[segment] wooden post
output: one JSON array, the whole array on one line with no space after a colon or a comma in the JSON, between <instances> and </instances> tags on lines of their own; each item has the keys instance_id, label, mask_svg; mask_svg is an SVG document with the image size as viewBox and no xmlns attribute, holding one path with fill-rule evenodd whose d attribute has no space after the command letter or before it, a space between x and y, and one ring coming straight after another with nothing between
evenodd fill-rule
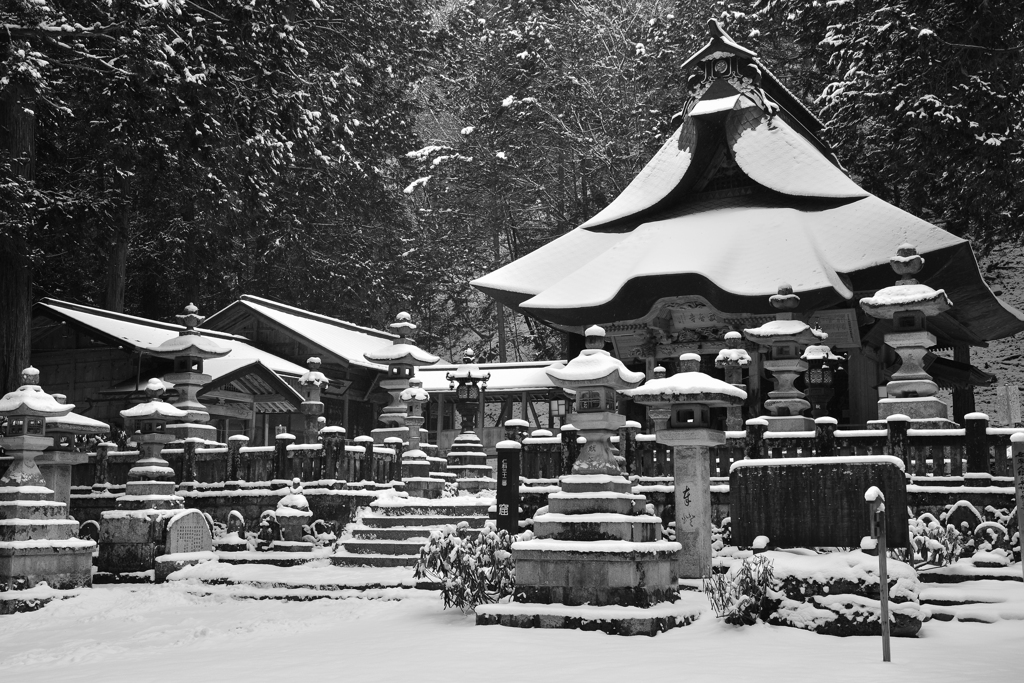
<instances>
[{"instance_id":1,"label":"wooden post","mask_svg":"<svg viewBox=\"0 0 1024 683\"><path fill-rule=\"evenodd\" d=\"M905 470L909 478L912 469L910 454L908 431L910 419L907 415L895 414L886 418L887 431L886 454L899 458L904 462Z\"/></svg>"},{"instance_id":2,"label":"wooden post","mask_svg":"<svg viewBox=\"0 0 1024 683\"><path fill-rule=\"evenodd\" d=\"M287 447L295 442L295 436L287 432L283 432L276 435L275 440L275 456L272 462L272 466L270 476L271 481L278 480L284 480L280 485L286 485L290 479L288 470L289 458Z\"/></svg>"},{"instance_id":3,"label":"wooden post","mask_svg":"<svg viewBox=\"0 0 1024 683\"><path fill-rule=\"evenodd\" d=\"M754 418L746 421L746 436L744 454L745 459L760 459L764 457L764 452L763 437L768 428L768 422L762 418Z\"/></svg>"},{"instance_id":4,"label":"wooden post","mask_svg":"<svg viewBox=\"0 0 1024 683\"><path fill-rule=\"evenodd\" d=\"M838 422L835 418L825 416L814 419L815 433L816 455L819 457L833 457L837 455L835 443L835 433Z\"/></svg>"},{"instance_id":5,"label":"wooden post","mask_svg":"<svg viewBox=\"0 0 1024 683\"><path fill-rule=\"evenodd\" d=\"M233 490L238 489L238 476L241 456L240 449L248 444L249 438L243 435L234 435L228 438L227 446L228 448L227 456L226 489Z\"/></svg>"},{"instance_id":6,"label":"wooden post","mask_svg":"<svg viewBox=\"0 0 1024 683\"><path fill-rule=\"evenodd\" d=\"M978 412L974 412L964 415L965 441L965 447L967 462L967 471L964 475L964 485L969 486L991 486L991 474L989 470L989 449L987 439L987 431L989 420L986 414Z\"/></svg>"},{"instance_id":7,"label":"wooden post","mask_svg":"<svg viewBox=\"0 0 1024 683\"><path fill-rule=\"evenodd\" d=\"M519 533L519 506L520 502L519 487L519 463L522 444L512 440L503 440L496 445L498 478L496 494L496 513L497 529L506 531L514 536Z\"/></svg>"},{"instance_id":8,"label":"wooden post","mask_svg":"<svg viewBox=\"0 0 1024 683\"><path fill-rule=\"evenodd\" d=\"M878 540L877 546L879 561L880 622L883 647L883 662L890 662L890 634L888 594L886 533L887 529L884 495L878 488L873 486L865 492L865 500L869 503L871 514L871 535Z\"/></svg>"},{"instance_id":9,"label":"wooden post","mask_svg":"<svg viewBox=\"0 0 1024 683\"><path fill-rule=\"evenodd\" d=\"M1018 433L1011 436L1012 458L1012 463L1016 504L1018 527L1018 539L1024 539L1024 532L1020 531L1024 528L1024 434ZM1021 565L1024 569L1024 560Z\"/></svg>"}]
</instances>

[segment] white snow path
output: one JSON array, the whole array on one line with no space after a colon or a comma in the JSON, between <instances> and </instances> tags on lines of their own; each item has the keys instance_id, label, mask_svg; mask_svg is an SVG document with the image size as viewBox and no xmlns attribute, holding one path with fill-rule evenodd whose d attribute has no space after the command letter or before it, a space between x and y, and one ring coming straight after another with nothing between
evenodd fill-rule
<instances>
[{"instance_id":1,"label":"white snow path","mask_svg":"<svg viewBox=\"0 0 1024 683\"><path fill-rule=\"evenodd\" d=\"M436 681L615 681L630 679L708 681L858 681L870 678L928 683L961 682L983 676L985 680L1016 680L1020 675L1019 650L1024 638L1024 621L1003 621L992 624L929 621L918 639L893 639L893 664L882 664L879 638L833 638L783 627L728 627L706 613L695 624L653 637L624 638L591 632L475 627L472 616L442 610L438 593L408 590L410 598L399 601L353 599L304 602L237 600L217 595L198 597L179 586L97 587L77 598L51 604L38 612L0 617L0 678L6 683L98 681L109 683L177 682L192 680L261 682L287 680L391 681L406 677L425 683ZM684 599L704 602L703 596L690 592Z\"/></svg>"}]
</instances>

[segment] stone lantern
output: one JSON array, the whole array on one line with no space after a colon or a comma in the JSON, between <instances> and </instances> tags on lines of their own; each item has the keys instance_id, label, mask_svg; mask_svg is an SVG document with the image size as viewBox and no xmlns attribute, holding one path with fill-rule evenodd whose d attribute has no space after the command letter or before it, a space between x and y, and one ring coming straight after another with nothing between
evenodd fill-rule
<instances>
[{"instance_id":1,"label":"stone lantern","mask_svg":"<svg viewBox=\"0 0 1024 683\"><path fill-rule=\"evenodd\" d=\"M439 496L444 484L443 480L430 476L430 462L428 454L420 448L421 428L424 423L423 405L429 401L429 394L423 388L423 381L413 376L409 381L409 387L401 392L398 399L408 407L405 422L408 429L408 449L401 453L401 464L402 478L407 492L412 496L431 498Z\"/></svg>"},{"instance_id":2,"label":"stone lantern","mask_svg":"<svg viewBox=\"0 0 1024 683\"><path fill-rule=\"evenodd\" d=\"M13 462L0 481L0 487L23 486L45 486L45 481L35 461L43 450L53 445L53 438L47 436L47 418L66 415L74 408L74 404L61 404L39 386L39 371L31 366L22 371L22 386L0 398L0 415L6 419L1 445L8 456L13 457Z\"/></svg>"},{"instance_id":3,"label":"stone lantern","mask_svg":"<svg viewBox=\"0 0 1024 683\"><path fill-rule=\"evenodd\" d=\"M298 380L303 398L300 410L305 417L304 438L305 443L311 444L316 442L320 425L318 421L324 410L324 405L321 399L321 392L329 384L329 380L319 369L321 365L321 358L313 356L307 359L307 372L300 376Z\"/></svg>"},{"instance_id":4,"label":"stone lantern","mask_svg":"<svg viewBox=\"0 0 1024 683\"><path fill-rule=\"evenodd\" d=\"M620 469L615 459L616 452L610 440L626 422L626 418L616 412L618 391L634 388L644 379L643 373L630 371L618 360L603 349L605 337L604 329L596 325L586 329L586 348L577 357L562 365L554 365L546 371L555 386L576 392L575 411L567 417L568 422L577 428L579 435L586 439L586 445L573 467L572 474L599 474L620 475Z\"/></svg>"},{"instance_id":5,"label":"stone lantern","mask_svg":"<svg viewBox=\"0 0 1024 683\"><path fill-rule=\"evenodd\" d=\"M461 490L476 492L483 489L495 489L497 481L492 475L492 468L486 464L487 456L479 437L475 433L477 418L480 411L480 400L486 389L486 384L491 374L483 372L475 363L475 353L472 348L466 348L461 363L454 372L445 374L450 387L455 393L455 404L461 418L461 433L456 437L450 450L446 455L448 462L447 471L456 475L456 482Z\"/></svg>"},{"instance_id":6,"label":"stone lantern","mask_svg":"<svg viewBox=\"0 0 1024 683\"><path fill-rule=\"evenodd\" d=\"M672 447L675 485L676 539L682 546L678 569L680 577L692 579L711 576L710 446L725 444L725 433L715 427L711 410L742 405L747 396L745 390L699 372L700 355L689 353L680 356L680 372L670 377L660 373L641 387L624 392L640 404L647 405L649 414L655 423L657 442Z\"/></svg>"},{"instance_id":7,"label":"stone lantern","mask_svg":"<svg viewBox=\"0 0 1024 683\"><path fill-rule=\"evenodd\" d=\"M577 392L576 411L568 417L586 441L570 475L560 477L560 491L548 495L548 512L534 515L534 539L513 543L512 550L516 568L516 589L513 604L477 607L477 622L567 628L579 628L578 606L586 604L586 619L602 623L601 630L614 633L652 632L686 624L674 604L679 595L674 560L680 544L661 539L661 518L647 513L645 496L633 493L630 482L621 475L610 439L627 420L615 412L616 391L636 387L644 378L643 373L631 371L604 350L604 329L594 326L586 330L587 348L569 362L546 369L554 385Z\"/></svg>"},{"instance_id":8,"label":"stone lantern","mask_svg":"<svg viewBox=\"0 0 1024 683\"><path fill-rule=\"evenodd\" d=\"M418 327L411 322L411 315L406 312L400 312L390 327L398 336L391 345L386 345L375 351L364 353L364 357L369 361L387 366L387 377L379 382L380 386L390 394L391 403L384 408L378 419L386 426L372 430L372 434L376 443L381 444L386 437L397 436L404 442L408 440L408 427L406 421L408 407L401 399L402 392L409 387L409 380L413 377L416 367L438 364L440 358L421 349L412 342L411 335Z\"/></svg>"},{"instance_id":9,"label":"stone lantern","mask_svg":"<svg viewBox=\"0 0 1024 683\"><path fill-rule=\"evenodd\" d=\"M210 417L203 404L198 401L197 395L201 388L211 380L211 376L203 373L203 360L222 357L230 353L230 349L224 347L195 329L206 317L199 315L196 307L190 303L183 314L176 316L178 320L185 328L178 335L147 351L152 356L174 360L173 373L165 375L164 379L173 385L179 396L174 406L187 412L187 416L181 421L167 426L176 441L182 441L189 438L216 441L216 429L208 424Z\"/></svg>"},{"instance_id":10,"label":"stone lantern","mask_svg":"<svg viewBox=\"0 0 1024 683\"><path fill-rule=\"evenodd\" d=\"M816 418L828 416L827 404L834 394L835 373L842 358L832 353L828 345L809 345L800 358L808 363L808 369L805 375L806 395L812 405L812 416Z\"/></svg>"},{"instance_id":11,"label":"stone lantern","mask_svg":"<svg viewBox=\"0 0 1024 683\"><path fill-rule=\"evenodd\" d=\"M110 430L109 424L71 411L62 416L51 416L46 418L46 433L54 439L54 445L37 458L36 462L46 482L46 486L54 490L54 500L70 505L71 472L74 465L89 463L89 453L76 445L76 438L80 436L108 434ZM65 404L67 398L62 394L53 394L54 399L61 404Z\"/></svg>"},{"instance_id":12,"label":"stone lantern","mask_svg":"<svg viewBox=\"0 0 1024 683\"><path fill-rule=\"evenodd\" d=\"M725 381L740 389L746 390L742 382L742 370L751 364L751 358L747 350L742 348L743 338L739 332L731 331L725 334L726 349L720 350L715 360L716 367L724 370ZM742 406L730 406L727 410L726 429L731 430L743 430Z\"/></svg>"},{"instance_id":13,"label":"stone lantern","mask_svg":"<svg viewBox=\"0 0 1024 683\"><path fill-rule=\"evenodd\" d=\"M0 503L4 503L0 516L0 592L24 589L45 581L51 588L64 589L91 585L91 558L95 543L75 538L79 522L68 518L67 504L54 499L54 491L47 487L36 462L44 450L53 445L53 438L47 435L47 418L65 416L74 406L59 403L39 386L39 371L30 366L22 372L22 386L0 398L0 414L6 421L0 444L13 462L0 480Z\"/></svg>"},{"instance_id":14,"label":"stone lantern","mask_svg":"<svg viewBox=\"0 0 1024 683\"><path fill-rule=\"evenodd\" d=\"M769 359L764 364L765 368L772 372L775 386L764 406L771 414L764 417L769 423L769 431L809 431L814 429L814 420L801 414L811 407L803 392L793 385L808 368L807 362L801 359L803 349L812 344L820 344L828 335L795 318L793 312L799 305L800 299L788 285L781 285L777 294L770 297L770 304L779 311L775 320L756 328L742 330L748 340L769 348Z\"/></svg>"},{"instance_id":15,"label":"stone lantern","mask_svg":"<svg viewBox=\"0 0 1024 683\"><path fill-rule=\"evenodd\" d=\"M927 319L950 309L953 305L944 290L935 290L911 277L921 270L925 261L911 244L903 244L890 260L891 267L901 277L894 286L881 289L874 296L861 299L860 306L872 318L892 320L892 332L885 334L885 343L896 351L903 363L886 386L888 397L878 401L879 420L898 414L906 415L914 421L928 420L931 426L953 426L948 417L948 406L936 396L938 386L924 369L924 358L928 351L937 341L934 335L927 331Z\"/></svg>"},{"instance_id":16,"label":"stone lantern","mask_svg":"<svg viewBox=\"0 0 1024 683\"><path fill-rule=\"evenodd\" d=\"M155 559L161 552L166 521L184 509L184 499L176 494L175 473L161 453L164 446L176 438L171 429L173 422L189 418L193 414L161 400L165 390L161 379L151 378L144 390L148 400L120 412L129 430L138 432L132 437L139 443L140 457L129 471L124 494L115 500L115 510L103 512L101 516L98 570L112 574L145 571L153 568Z\"/></svg>"}]
</instances>

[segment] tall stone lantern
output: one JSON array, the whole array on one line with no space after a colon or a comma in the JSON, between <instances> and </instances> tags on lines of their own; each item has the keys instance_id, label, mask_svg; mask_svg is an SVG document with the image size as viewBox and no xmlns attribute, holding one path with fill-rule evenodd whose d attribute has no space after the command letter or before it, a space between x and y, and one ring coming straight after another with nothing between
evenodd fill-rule
<instances>
[{"instance_id":1,"label":"tall stone lantern","mask_svg":"<svg viewBox=\"0 0 1024 683\"><path fill-rule=\"evenodd\" d=\"M605 329L595 325L586 330L586 348L574 359L562 365L555 365L546 370L554 385L575 392L575 412L566 417L568 422L577 428L579 435L587 440L572 469L572 474L594 474L621 475L621 470L615 459L617 453L610 440L626 422L626 418L616 412L618 392L637 387L644 378L644 373L631 371L604 349Z\"/></svg>"},{"instance_id":2,"label":"tall stone lantern","mask_svg":"<svg viewBox=\"0 0 1024 683\"><path fill-rule=\"evenodd\" d=\"M298 380L303 398L300 410L305 417L304 432L304 443L311 444L316 442L319 429L318 419L324 413L324 405L321 399L321 391L328 386L329 380L320 370L321 358L313 356L307 359L307 372L300 376Z\"/></svg>"},{"instance_id":3,"label":"tall stone lantern","mask_svg":"<svg viewBox=\"0 0 1024 683\"><path fill-rule=\"evenodd\" d=\"M494 489L497 484L492 469L487 463L487 455L475 430L480 408L480 399L485 392L490 373L483 372L475 362L476 355L472 348L467 348L463 354L462 362L455 371L446 374L450 389L454 391L456 408L461 418L461 433L457 435L446 457L448 461L447 472L456 475L456 482L461 490L477 492L483 489Z\"/></svg>"},{"instance_id":4,"label":"tall stone lantern","mask_svg":"<svg viewBox=\"0 0 1024 683\"><path fill-rule=\"evenodd\" d=\"M48 449L35 461L46 481L47 487L53 489L55 493L54 499L70 506L70 494L72 466L89 462L89 454L76 444L76 437L81 436L108 434L110 430L109 424L71 411L62 416L51 416L46 418L46 433L53 437L54 445ZM61 404L67 403L64 394L53 394L54 399Z\"/></svg>"},{"instance_id":5,"label":"tall stone lantern","mask_svg":"<svg viewBox=\"0 0 1024 683\"><path fill-rule=\"evenodd\" d=\"M576 410L569 418L585 441L571 474L560 477L561 490L548 496L548 512L534 515L534 539L514 542L511 550L516 564L516 588L512 604L477 607L477 622L562 628L579 628L581 605L587 605L585 618L602 630L615 633L653 633L687 623L687 618L672 604L679 598L674 559L680 544L661 539L661 518L647 513L645 496L633 493L630 482L621 475L610 439L626 423L625 417L615 412L616 391L637 387L645 374L631 371L604 350L604 329L594 326L586 330L587 348L569 362L546 369L555 386L576 391Z\"/></svg>"},{"instance_id":6,"label":"tall stone lantern","mask_svg":"<svg viewBox=\"0 0 1024 683\"><path fill-rule=\"evenodd\" d=\"M801 358L803 350L809 345L822 343L829 336L821 330L811 328L807 323L795 318L793 311L799 306L800 298L789 285L781 285L777 294L770 297L770 304L779 311L775 319L757 328L744 329L743 334L748 340L769 348L769 359L763 365L772 373L775 386L763 406L771 414L764 417L769 423L768 431L810 431L814 429L813 419L802 415L812 406L805 398L805 394L793 385L808 368L808 363Z\"/></svg>"},{"instance_id":7,"label":"tall stone lantern","mask_svg":"<svg viewBox=\"0 0 1024 683\"><path fill-rule=\"evenodd\" d=\"M53 438L47 435L47 418L67 415L75 406L59 403L39 386L39 371L30 366L22 372L22 386L0 398L0 414L6 421L0 444L13 461L0 481L0 592L26 589L44 581L52 588L65 589L91 585L92 554L96 543L75 538L79 522L68 518L68 505L54 499L54 491L47 487L36 462L44 450L53 445ZM5 612L0 604L0 614Z\"/></svg>"},{"instance_id":8,"label":"tall stone lantern","mask_svg":"<svg viewBox=\"0 0 1024 683\"><path fill-rule=\"evenodd\" d=\"M391 403L383 409L378 419L386 426L371 431L376 443L383 443L386 437L399 437L404 442L408 441L408 427L406 419L408 412L408 405L400 399L402 392L410 386L409 382L415 372L416 367L438 364L440 358L421 349L412 342L411 335L418 327L411 322L411 315L406 312L400 312L390 327L398 336L391 345L386 345L375 351L364 353L364 357L369 361L387 366L387 377L379 382L380 386L388 392L391 398Z\"/></svg>"},{"instance_id":9,"label":"tall stone lantern","mask_svg":"<svg viewBox=\"0 0 1024 683\"><path fill-rule=\"evenodd\" d=\"M874 296L861 299L860 306L872 318L892 320L892 331L884 335L885 343L896 351L903 363L886 386L887 397L878 401L879 419L884 420L891 415L900 414L907 415L913 421L925 421L932 426L953 426L948 417L948 406L936 396L937 385L923 367L924 357L937 340L933 334L927 331L927 319L950 309L953 305L943 289L936 290L917 281L913 276L921 270L925 261L911 244L903 244L890 260L891 267L901 277L894 286L881 289Z\"/></svg>"},{"instance_id":10,"label":"tall stone lantern","mask_svg":"<svg viewBox=\"0 0 1024 683\"><path fill-rule=\"evenodd\" d=\"M743 338L739 332L731 331L725 334L726 348L720 350L716 357L715 362L716 367L724 370L726 382L745 391L745 386L742 382L742 370L751 364L751 358L747 350L742 348ZM728 407L727 413L726 430L743 430L742 405Z\"/></svg>"},{"instance_id":11,"label":"tall stone lantern","mask_svg":"<svg viewBox=\"0 0 1024 683\"><path fill-rule=\"evenodd\" d=\"M408 449L401 454L401 469L406 491L413 497L438 498L443 490L444 480L430 476L430 461L427 453L420 448L421 429L424 423L423 405L429 401L429 393L424 389L422 380L413 376L409 381L409 387L402 391L398 399L408 407L405 422L408 430Z\"/></svg>"},{"instance_id":12,"label":"tall stone lantern","mask_svg":"<svg viewBox=\"0 0 1024 683\"><path fill-rule=\"evenodd\" d=\"M167 426L168 432L173 434L175 442L187 439L200 439L206 441L216 441L216 428L209 424L210 415L196 397L202 387L211 381L212 377L203 373L203 364L205 360L222 357L230 353L229 349L202 335L196 328L206 318L199 315L197 307L190 303L182 314L175 317L185 328L178 335L149 350L151 356L174 360L173 372L164 376L165 381L173 384L178 396L175 407L188 413L181 421Z\"/></svg>"},{"instance_id":13,"label":"tall stone lantern","mask_svg":"<svg viewBox=\"0 0 1024 683\"><path fill-rule=\"evenodd\" d=\"M190 417L191 413L163 401L164 387L159 378L151 378L144 389L148 400L121 412L130 431L137 431L134 438L139 444L140 456L128 473L125 494L116 498L114 511L104 511L101 516L98 570L112 574L145 571L153 568L156 557L162 554L166 521L184 509L184 498L176 494L175 473L161 453L165 445L176 438L171 429L173 423Z\"/></svg>"},{"instance_id":14,"label":"tall stone lantern","mask_svg":"<svg viewBox=\"0 0 1024 683\"><path fill-rule=\"evenodd\" d=\"M639 403L648 406L648 412L655 424L657 442L672 447L674 468L676 540L682 546L678 567L680 577L691 579L711 576L711 551L710 447L725 444L725 433L714 426L711 409L741 406L748 396L743 389L699 372L700 358L698 354L687 353L680 356L680 372L670 377L656 376L641 387L624 392Z\"/></svg>"}]
</instances>

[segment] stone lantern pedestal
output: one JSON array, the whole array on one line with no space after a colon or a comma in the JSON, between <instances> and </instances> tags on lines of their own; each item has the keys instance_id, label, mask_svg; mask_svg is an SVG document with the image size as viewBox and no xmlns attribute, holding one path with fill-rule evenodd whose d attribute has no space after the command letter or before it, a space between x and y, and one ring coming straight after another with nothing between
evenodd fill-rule
<instances>
[{"instance_id":1,"label":"stone lantern pedestal","mask_svg":"<svg viewBox=\"0 0 1024 683\"><path fill-rule=\"evenodd\" d=\"M549 495L547 513L534 515L534 538L512 544L516 567L516 589L512 604L480 606L476 611L478 624L498 624L521 627L578 628L584 619L603 631L625 635L652 634L689 623L696 615L673 604L679 597L673 559L681 546L661 539L661 519L647 512L645 496L632 493L631 483L621 475L610 439L626 420L614 412L616 391L637 386L643 379L643 373L632 372L603 350L604 331L596 326L587 330L587 349L569 363L547 370L555 385L576 390L576 412L568 417L586 439L571 474L560 478L561 491ZM581 609L590 615L581 620Z\"/></svg>"},{"instance_id":2,"label":"stone lantern pedestal","mask_svg":"<svg viewBox=\"0 0 1024 683\"><path fill-rule=\"evenodd\" d=\"M673 448L675 520L676 541L681 545L677 568L680 578L694 579L709 577L712 571L710 469L710 447L725 444L725 432L717 428L711 418L711 409L741 406L746 397L746 391L699 372L700 356L696 354L683 354L680 358L680 373L666 378L664 368L658 368L651 380L641 387L626 392L635 402L649 406L649 414L655 424L657 441Z\"/></svg>"}]
</instances>

